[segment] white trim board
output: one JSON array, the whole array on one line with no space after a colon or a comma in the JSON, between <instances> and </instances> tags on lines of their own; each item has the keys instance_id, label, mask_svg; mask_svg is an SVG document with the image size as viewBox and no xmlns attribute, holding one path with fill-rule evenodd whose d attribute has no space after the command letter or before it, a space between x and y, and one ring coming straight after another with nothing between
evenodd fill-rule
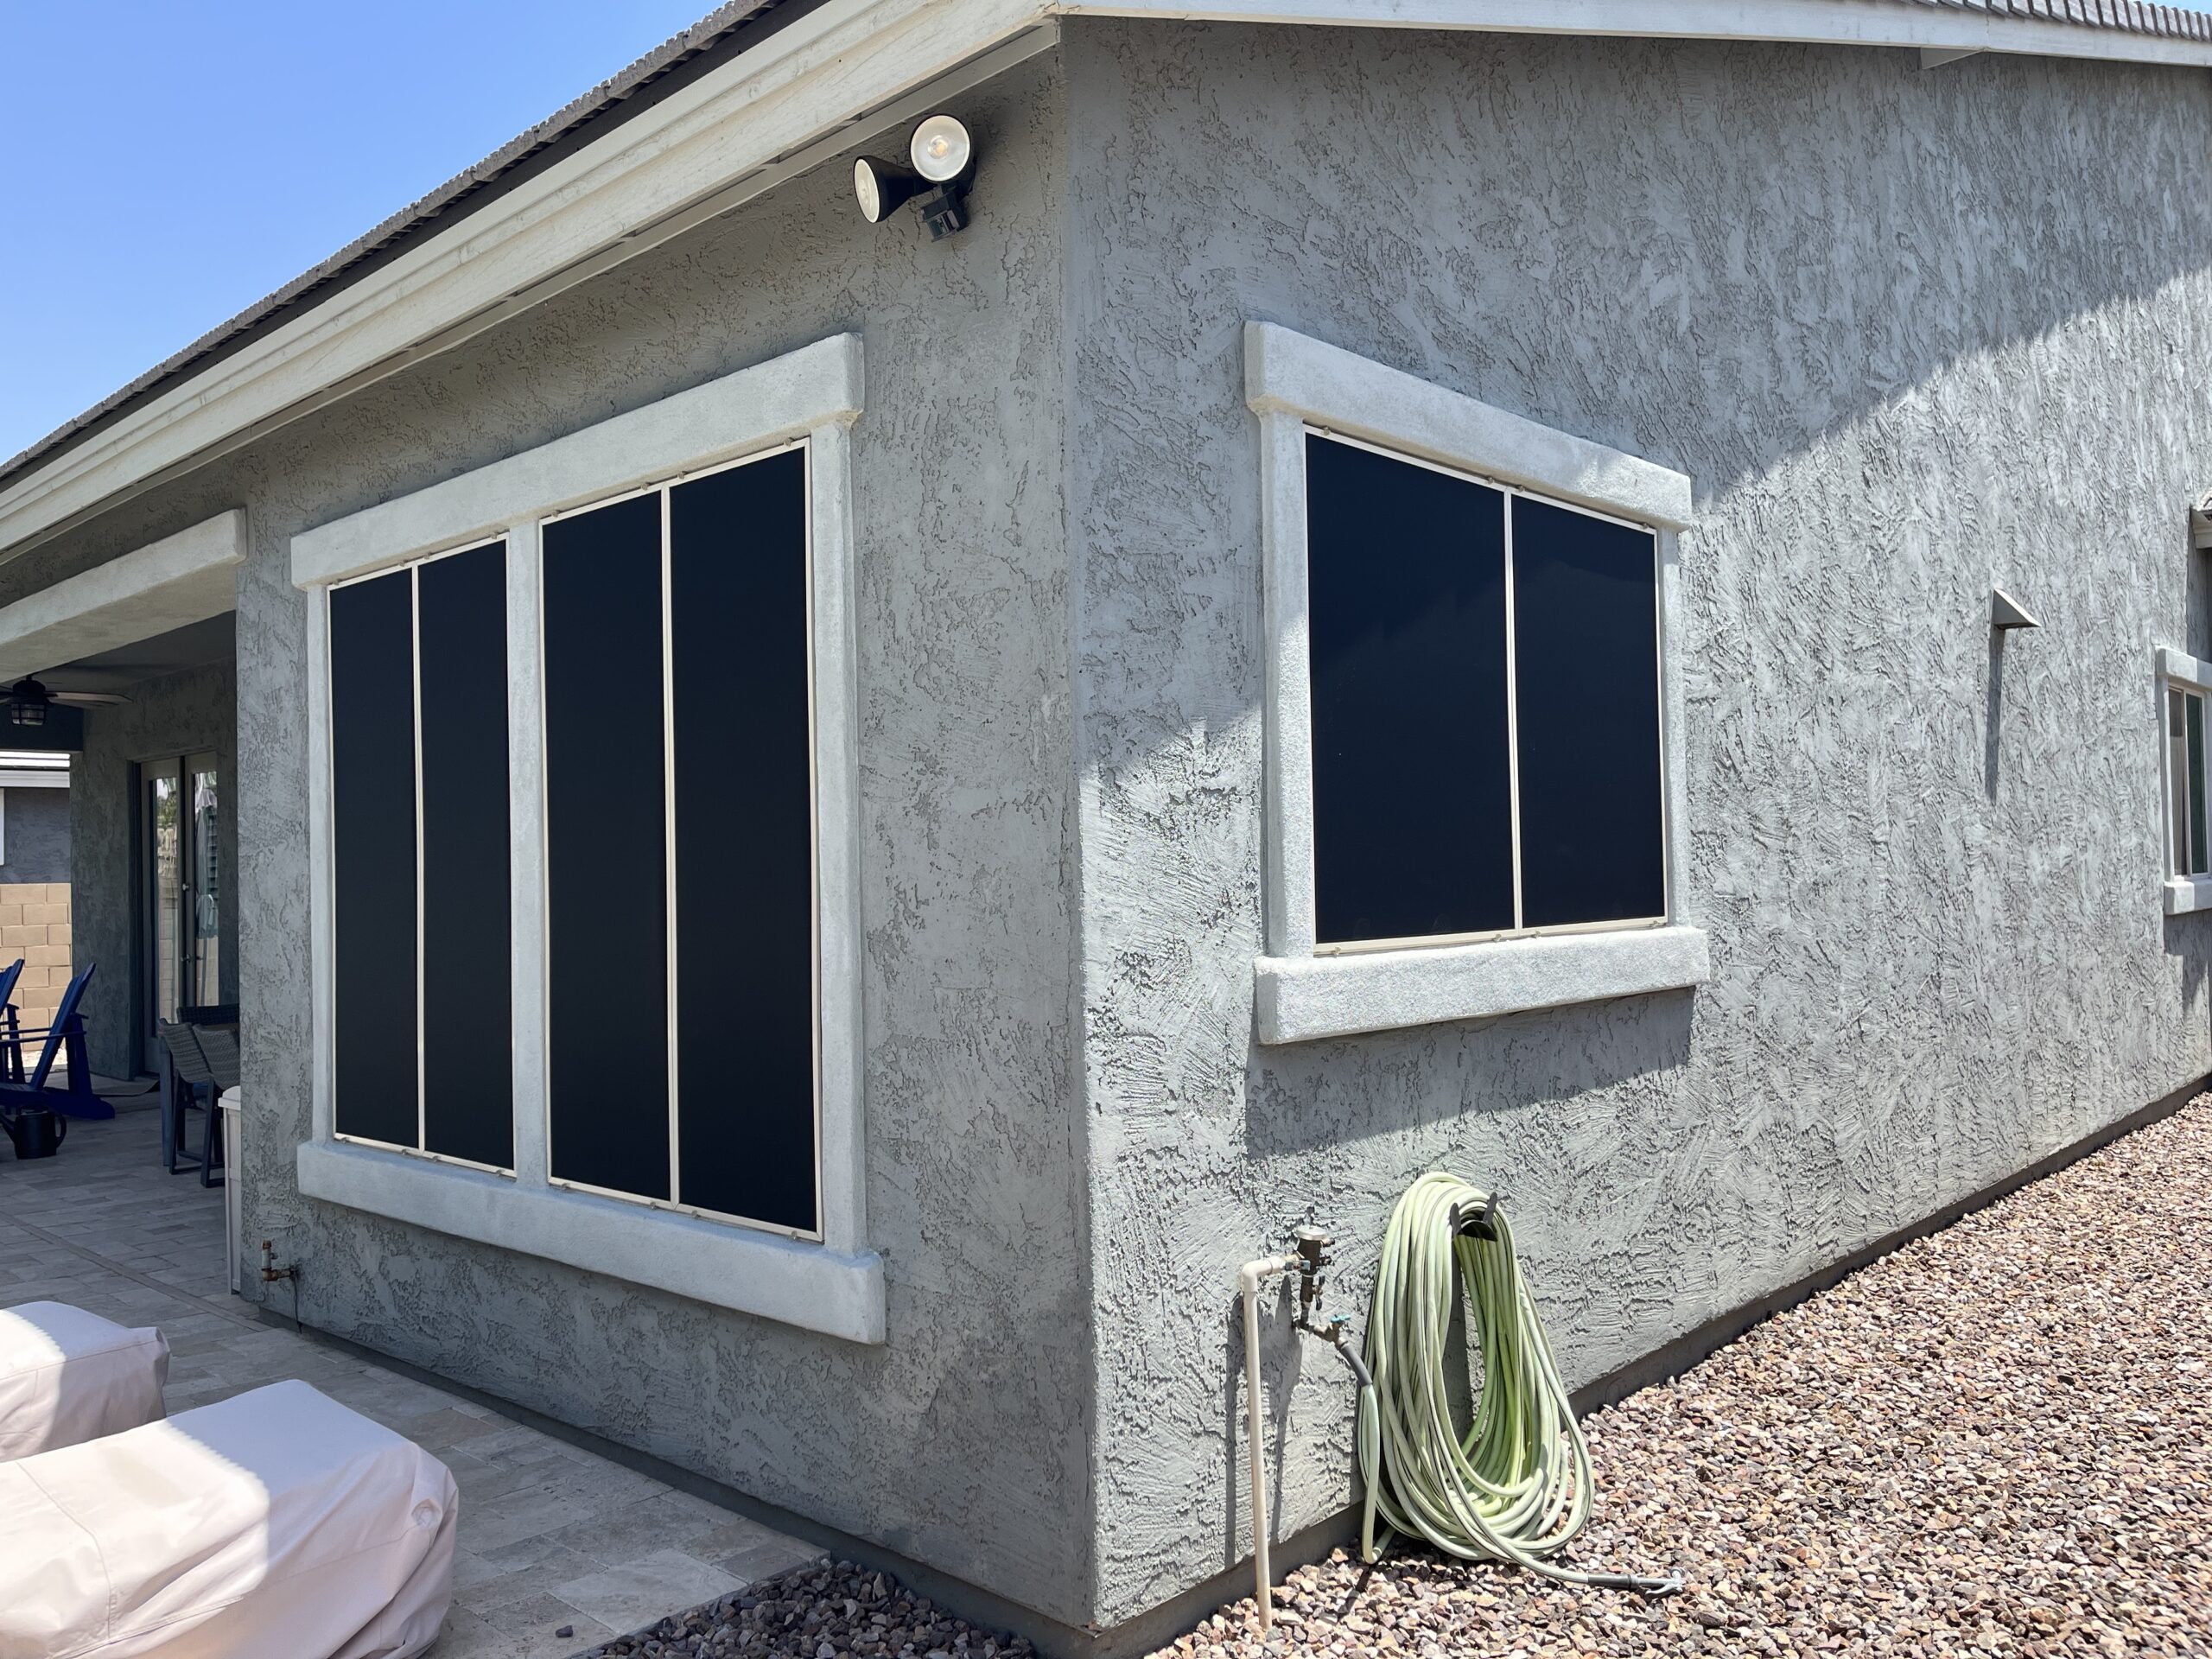
<instances>
[{"instance_id":1,"label":"white trim board","mask_svg":"<svg viewBox=\"0 0 2212 1659\"><path fill-rule=\"evenodd\" d=\"M1679 473L1518 416L1275 324L1249 321L1245 327L1246 402L1256 415L1289 415L1318 427L1511 483L1656 528L1681 530L1694 518L1692 481Z\"/></svg>"},{"instance_id":2,"label":"white trim board","mask_svg":"<svg viewBox=\"0 0 2212 1659\"><path fill-rule=\"evenodd\" d=\"M302 532L291 541L291 579L302 588L328 584L442 550L506 534L517 525L643 485L676 471L702 468L828 425L848 426L861 414L864 374L861 337L849 334L831 337L412 493Z\"/></svg>"},{"instance_id":3,"label":"white trim board","mask_svg":"<svg viewBox=\"0 0 2212 1659\"><path fill-rule=\"evenodd\" d=\"M235 508L64 580L0 609L0 681L10 681L228 613L236 609L236 569L246 556L245 514Z\"/></svg>"},{"instance_id":4,"label":"white trim board","mask_svg":"<svg viewBox=\"0 0 2212 1659\"><path fill-rule=\"evenodd\" d=\"M0 490L0 561L134 493L184 472L431 354L448 348L810 168L881 126L906 119L1052 47L1063 15L1707 39L1757 39L1924 49L1968 49L2212 67L2212 42L1887 0L1692 0L1665 7L1635 0L1274 0L1194 7L1159 0L831 0L350 284L341 293L191 374Z\"/></svg>"},{"instance_id":5,"label":"white trim board","mask_svg":"<svg viewBox=\"0 0 2212 1659\"><path fill-rule=\"evenodd\" d=\"M882 1261L873 1252L845 1253L566 1189L549 1187L523 1196L510 1178L440 1162L346 1145L310 1141L296 1149L297 1178L302 1194L394 1219L856 1342L880 1344L886 1338Z\"/></svg>"},{"instance_id":6,"label":"white trim board","mask_svg":"<svg viewBox=\"0 0 2212 1659\"><path fill-rule=\"evenodd\" d=\"M858 734L849 434L864 401L861 341L849 334L828 339L293 537L293 580L310 593L308 735L314 1128L297 1156L302 1192L864 1343L886 1339L882 1265L866 1243ZM816 806L819 1242L800 1242L741 1221L715 1220L556 1184L550 1171L546 1061L545 773L542 717L543 630L539 559L543 521L563 509L656 486L803 439L807 454ZM512 1177L336 1140L334 1099L334 904L327 590L334 583L504 537L507 550L514 1170Z\"/></svg>"},{"instance_id":7,"label":"white trim board","mask_svg":"<svg viewBox=\"0 0 2212 1659\"><path fill-rule=\"evenodd\" d=\"M1630 521L1650 530L1656 563L1662 848L1669 922L1678 922L1683 887L1681 851L1687 817L1679 676L1673 647L1683 629L1678 533L1692 522L1694 487L1687 475L1528 419L1272 323L1249 322L1244 331L1247 403L1258 420L1267 678L1263 723L1266 804L1263 825L1267 954L1255 963L1255 1023L1261 1042L1279 1042L1462 1019L1700 983L1710 974L1704 935L1693 928L1625 922L1619 931L1545 937L1543 930L1478 943L1407 942L1411 947L1318 954L1307 559L1306 443L1316 429Z\"/></svg>"},{"instance_id":8,"label":"white trim board","mask_svg":"<svg viewBox=\"0 0 2212 1659\"><path fill-rule=\"evenodd\" d=\"M1790 43L1988 52L2212 67L2212 41L1999 13L1998 0L1209 0L1193 6L1168 0L1064 0L1053 8L1058 14L1267 23L1309 24L1668 39L1772 41Z\"/></svg>"},{"instance_id":9,"label":"white trim board","mask_svg":"<svg viewBox=\"0 0 2212 1659\"><path fill-rule=\"evenodd\" d=\"M1255 1026L1261 1043L1281 1044L1510 1014L1695 987L1712 977L1707 935L1692 925L1659 928L1510 939L1474 944L1306 958L1262 957L1255 965Z\"/></svg>"}]
</instances>

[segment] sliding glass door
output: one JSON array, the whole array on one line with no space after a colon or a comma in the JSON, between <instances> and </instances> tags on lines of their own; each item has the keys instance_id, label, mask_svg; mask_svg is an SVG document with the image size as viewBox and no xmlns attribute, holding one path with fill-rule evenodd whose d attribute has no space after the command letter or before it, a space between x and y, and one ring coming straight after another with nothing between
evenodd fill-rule
<instances>
[{"instance_id":1,"label":"sliding glass door","mask_svg":"<svg viewBox=\"0 0 2212 1659\"><path fill-rule=\"evenodd\" d=\"M145 1061L150 1069L159 1058L158 1022L176 1020L181 1008L221 1002L220 897L225 862L219 830L220 777L215 755L204 753L141 763L144 841L148 854L141 931L148 1023L143 1036Z\"/></svg>"}]
</instances>

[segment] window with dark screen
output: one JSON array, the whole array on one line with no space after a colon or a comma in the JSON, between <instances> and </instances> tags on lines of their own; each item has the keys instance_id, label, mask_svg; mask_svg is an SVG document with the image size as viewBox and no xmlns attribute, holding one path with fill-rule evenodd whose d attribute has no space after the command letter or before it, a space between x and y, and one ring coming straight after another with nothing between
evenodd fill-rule
<instances>
[{"instance_id":1,"label":"window with dark screen","mask_svg":"<svg viewBox=\"0 0 2212 1659\"><path fill-rule=\"evenodd\" d=\"M1307 583L1315 941L1330 947L1659 920L1667 913L1660 684L1657 542L1652 531L1315 431L1306 434Z\"/></svg>"},{"instance_id":2,"label":"window with dark screen","mask_svg":"<svg viewBox=\"0 0 2212 1659\"><path fill-rule=\"evenodd\" d=\"M334 588L328 595L334 969L334 1128L340 1135L505 1170L512 1165L505 544L495 542Z\"/></svg>"},{"instance_id":3,"label":"window with dark screen","mask_svg":"<svg viewBox=\"0 0 2212 1659\"><path fill-rule=\"evenodd\" d=\"M815 844L806 448L797 446L544 523L542 534L545 694L550 1171L552 1179L807 1236L819 1232Z\"/></svg>"}]
</instances>

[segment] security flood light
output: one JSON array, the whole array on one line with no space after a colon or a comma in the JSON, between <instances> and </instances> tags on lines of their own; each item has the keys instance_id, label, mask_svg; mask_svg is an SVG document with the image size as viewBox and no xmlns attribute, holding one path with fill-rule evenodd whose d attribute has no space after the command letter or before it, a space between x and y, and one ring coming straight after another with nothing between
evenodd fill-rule
<instances>
[{"instance_id":1,"label":"security flood light","mask_svg":"<svg viewBox=\"0 0 2212 1659\"><path fill-rule=\"evenodd\" d=\"M861 157L854 162L854 188L864 219L872 224L880 223L907 200L929 188L927 182L909 169L872 157Z\"/></svg>"},{"instance_id":2,"label":"security flood light","mask_svg":"<svg viewBox=\"0 0 2212 1659\"><path fill-rule=\"evenodd\" d=\"M920 196L918 210L935 240L963 229L968 221L963 205L974 168L974 142L967 127L955 116L940 112L924 118L914 130L908 145L912 170L870 156L854 162L854 189L863 216L869 223L882 223L906 200Z\"/></svg>"},{"instance_id":3,"label":"security flood light","mask_svg":"<svg viewBox=\"0 0 2212 1659\"><path fill-rule=\"evenodd\" d=\"M967 171L973 155L972 139L966 126L952 115L940 113L925 118L917 127L910 143L910 157L915 171L931 183L943 184L957 179Z\"/></svg>"}]
</instances>

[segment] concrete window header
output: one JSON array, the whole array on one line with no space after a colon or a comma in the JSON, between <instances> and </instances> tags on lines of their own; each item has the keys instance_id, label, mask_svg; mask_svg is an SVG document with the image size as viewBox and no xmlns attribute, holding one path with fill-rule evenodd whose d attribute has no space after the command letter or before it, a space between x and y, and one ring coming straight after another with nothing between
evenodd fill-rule
<instances>
[{"instance_id":1,"label":"concrete window header","mask_svg":"<svg viewBox=\"0 0 2212 1659\"><path fill-rule=\"evenodd\" d=\"M1317 950L1313 698L1308 569L1308 436L1351 437L1381 450L1646 527L1658 542L1662 790L1667 893L1678 896L1683 804L1678 681L1665 644L1681 632L1677 533L1692 524L1692 482L1674 471L1541 424L1270 323L1249 323L1244 330L1247 402L1260 421L1268 679L1266 702L1268 953L1255 963L1255 1017L1261 1042L1282 1043L1461 1020L1694 986L1710 977L1707 936L1681 920L1674 896L1660 922L1606 930L1533 928L1516 937L1333 953Z\"/></svg>"},{"instance_id":2,"label":"concrete window header","mask_svg":"<svg viewBox=\"0 0 2212 1659\"><path fill-rule=\"evenodd\" d=\"M835 336L295 537L290 552L295 584L309 590L309 814L314 1027L314 1131L296 1154L302 1194L861 1343L886 1340L882 1261L867 1244L862 1147L858 793L849 437L863 399L861 339ZM667 485L746 457L794 446L805 454L804 534L811 550L806 582L812 668L820 1188L818 1236L802 1239L565 1185L554 1178L549 1149L550 1066L543 548L546 522L565 510ZM505 543L514 1155L511 1172L465 1166L399 1149L346 1143L335 1134L334 884L328 589L449 550Z\"/></svg>"}]
</instances>

